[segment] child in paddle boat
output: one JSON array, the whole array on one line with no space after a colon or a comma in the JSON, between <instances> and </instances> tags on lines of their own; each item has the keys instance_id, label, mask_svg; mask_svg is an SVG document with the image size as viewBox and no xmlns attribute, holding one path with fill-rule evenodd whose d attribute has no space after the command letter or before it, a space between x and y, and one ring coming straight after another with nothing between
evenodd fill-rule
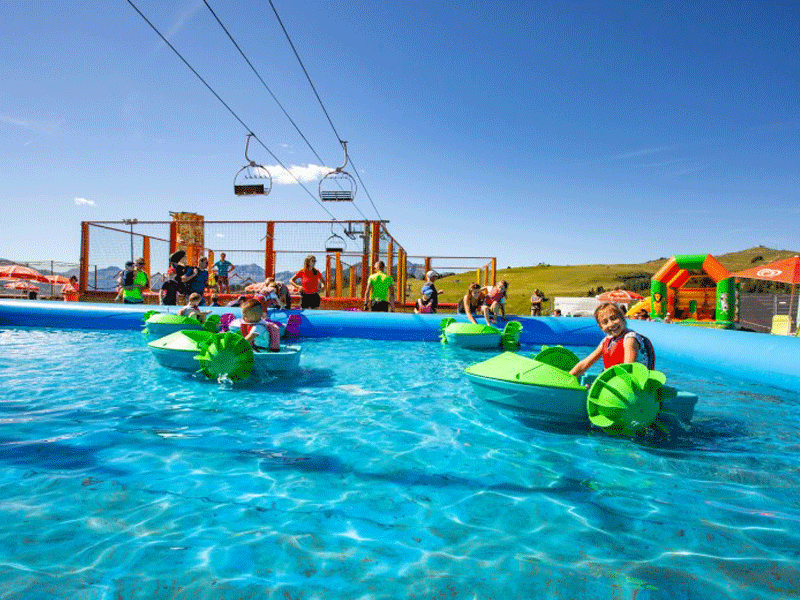
<instances>
[{"instance_id":1,"label":"child in paddle boat","mask_svg":"<svg viewBox=\"0 0 800 600\"><path fill-rule=\"evenodd\" d=\"M487 325L493 325L499 320L504 320L505 312L504 300L508 286L507 280L502 280L495 286L487 289L482 311Z\"/></svg>"},{"instance_id":2,"label":"child in paddle boat","mask_svg":"<svg viewBox=\"0 0 800 600\"><path fill-rule=\"evenodd\" d=\"M237 319L230 323L229 329L235 331L239 331L242 335L251 345L255 351L264 350L268 349L259 346L257 342L259 337L264 333L268 333L269 341L269 351L276 352L280 352L280 328L279 324L270 320L264 319L264 311L260 301L256 299L249 299L242 303L242 319Z\"/></svg>"},{"instance_id":3,"label":"child in paddle boat","mask_svg":"<svg viewBox=\"0 0 800 600\"><path fill-rule=\"evenodd\" d=\"M458 303L457 308L457 312L461 314L466 314L468 320L473 324L477 324L474 315L478 313L482 306L486 295L486 290L477 283L471 283L464 297Z\"/></svg>"},{"instance_id":4,"label":"child in paddle boat","mask_svg":"<svg viewBox=\"0 0 800 600\"><path fill-rule=\"evenodd\" d=\"M186 305L179 310L178 315L194 317L201 323L205 323L206 317L212 311L202 311L199 306L202 299L202 297L199 293L195 292L189 295Z\"/></svg>"},{"instance_id":5,"label":"child in paddle boat","mask_svg":"<svg viewBox=\"0 0 800 600\"><path fill-rule=\"evenodd\" d=\"M578 377L582 375L598 360L602 357L605 369L618 364L626 363L641 362L651 370L655 368L655 352L649 339L628 329L624 313L619 306L613 303L603 303L594 311L595 318L602 331L606 334L605 338L592 353L573 367L570 373Z\"/></svg>"}]
</instances>

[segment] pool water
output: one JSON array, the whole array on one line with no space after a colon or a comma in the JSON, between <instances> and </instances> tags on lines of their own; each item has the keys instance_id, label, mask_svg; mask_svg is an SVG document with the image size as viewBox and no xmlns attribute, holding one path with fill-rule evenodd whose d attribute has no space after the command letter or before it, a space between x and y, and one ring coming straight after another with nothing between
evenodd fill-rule
<instances>
[{"instance_id":1,"label":"pool water","mask_svg":"<svg viewBox=\"0 0 800 600\"><path fill-rule=\"evenodd\" d=\"M684 373L678 364L659 359L671 385L699 394L692 431L661 443L614 438L598 432L558 432L535 427L523 414L475 399L462 369L492 355L438 344L335 339L303 341L302 372L292 378L232 387L158 367L139 333L0 329L0 520L0 599L27 599L401 599L618 598L642 600L696 598L788 598L800 591L800 487L797 395L712 375Z\"/></svg>"}]
</instances>

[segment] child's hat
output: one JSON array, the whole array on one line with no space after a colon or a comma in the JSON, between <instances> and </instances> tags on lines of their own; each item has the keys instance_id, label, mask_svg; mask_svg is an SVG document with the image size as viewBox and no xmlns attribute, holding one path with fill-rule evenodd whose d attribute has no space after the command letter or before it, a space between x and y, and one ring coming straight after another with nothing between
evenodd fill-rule
<instances>
[{"instance_id":1,"label":"child's hat","mask_svg":"<svg viewBox=\"0 0 800 600\"><path fill-rule=\"evenodd\" d=\"M176 274L176 270L173 268L171 267L167 269L167 274Z\"/></svg>"},{"instance_id":2,"label":"child's hat","mask_svg":"<svg viewBox=\"0 0 800 600\"><path fill-rule=\"evenodd\" d=\"M421 292L422 295L426 295L428 296L432 295L432 287L428 285L422 287Z\"/></svg>"}]
</instances>

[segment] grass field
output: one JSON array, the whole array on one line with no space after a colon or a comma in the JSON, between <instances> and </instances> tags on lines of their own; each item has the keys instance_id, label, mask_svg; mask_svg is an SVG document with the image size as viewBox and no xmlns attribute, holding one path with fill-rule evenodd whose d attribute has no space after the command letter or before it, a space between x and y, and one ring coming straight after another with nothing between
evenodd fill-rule
<instances>
[{"instance_id":1,"label":"grass field","mask_svg":"<svg viewBox=\"0 0 800 600\"><path fill-rule=\"evenodd\" d=\"M597 264L559 266L555 265L497 269L497 280L504 279L509 282L507 302L507 312L514 314L529 314L529 298L535 287L541 289L549 300L543 312L549 312L554 296L587 296L587 292L600 286L608 290L622 285L621 275L637 272L647 272L652 275L668 260L668 256L644 263L603 265ZM736 252L715 256L729 271L733 272L797 255L798 251L776 250L761 246ZM474 271L445 277L437 282L437 288L446 292L440 296L440 302L455 302L464 295L468 286L475 278ZM423 281L410 280L411 294L408 299L413 302L418 298ZM764 259L753 262L758 256Z\"/></svg>"}]
</instances>

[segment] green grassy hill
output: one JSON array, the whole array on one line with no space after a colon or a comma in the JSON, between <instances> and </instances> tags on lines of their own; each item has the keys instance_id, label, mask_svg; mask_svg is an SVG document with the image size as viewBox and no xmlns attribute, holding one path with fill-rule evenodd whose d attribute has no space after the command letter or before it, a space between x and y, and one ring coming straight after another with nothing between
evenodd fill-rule
<instances>
[{"instance_id":1,"label":"green grassy hill","mask_svg":"<svg viewBox=\"0 0 800 600\"><path fill-rule=\"evenodd\" d=\"M504 279L509 282L507 312L515 314L529 314L529 297L535 287L541 289L551 301L545 305L545 310L552 306L552 299L556 296L587 296L587 292L600 286L607 290L624 285L619 276L632 273L646 272L652 275L665 263L669 256L647 262L634 264L589 265L517 267L497 270L497 280ZM715 256L729 271L733 272L797 255L798 251L778 250L760 246L741 251ZM445 302L455 302L463 296L469 284L474 278L473 272L443 277L436 286L446 292L439 300ZM423 281L410 280L412 292L409 300L413 302L418 297Z\"/></svg>"}]
</instances>

